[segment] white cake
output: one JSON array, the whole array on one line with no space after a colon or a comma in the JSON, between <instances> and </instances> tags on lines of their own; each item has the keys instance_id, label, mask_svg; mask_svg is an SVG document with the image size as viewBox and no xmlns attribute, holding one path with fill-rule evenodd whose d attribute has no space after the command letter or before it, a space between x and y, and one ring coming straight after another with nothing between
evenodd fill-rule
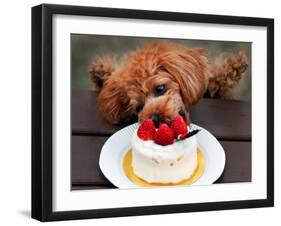
<instances>
[{"instance_id":1,"label":"white cake","mask_svg":"<svg viewBox=\"0 0 281 226\"><path fill-rule=\"evenodd\" d=\"M140 139L137 134L137 131L134 132L131 142L132 146L132 167L135 175L150 183L178 183L183 180L190 178L193 174L197 167L197 143L196 136L192 136L189 138L179 141L177 141L172 144L164 146L154 143L154 141L150 140L145 141Z\"/></svg>"}]
</instances>

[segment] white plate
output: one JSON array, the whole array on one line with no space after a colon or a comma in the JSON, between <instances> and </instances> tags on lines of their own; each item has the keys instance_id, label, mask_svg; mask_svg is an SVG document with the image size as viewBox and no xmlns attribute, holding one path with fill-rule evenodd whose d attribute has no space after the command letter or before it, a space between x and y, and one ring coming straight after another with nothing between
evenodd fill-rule
<instances>
[{"instance_id":1,"label":"white plate","mask_svg":"<svg viewBox=\"0 0 281 226\"><path fill-rule=\"evenodd\" d=\"M132 135L139 123L135 123L120 130L111 136L106 142L103 146L100 156L99 162L100 168L103 173L108 180L117 187L122 188L136 188L141 186L134 183L128 179L123 170L123 159L125 155L132 145L130 144ZM221 145L213 135L205 129L194 124L192 124L192 129L202 129L197 135L198 146L203 153L206 160L206 164L204 172L202 176L195 182L191 185L207 185L211 184L217 180L223 172L225 164L225 153Z\"/></svg>"}]
</instances>

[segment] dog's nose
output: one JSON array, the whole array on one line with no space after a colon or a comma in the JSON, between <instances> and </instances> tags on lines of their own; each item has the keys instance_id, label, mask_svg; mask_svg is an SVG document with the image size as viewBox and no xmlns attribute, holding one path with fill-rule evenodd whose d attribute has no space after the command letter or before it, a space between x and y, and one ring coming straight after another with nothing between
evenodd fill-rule
<instances>
[{"instance_id":1,"label":"dog's nose","mask_svg":"<svg viewBox=\"0 0 281 226\"><path fill-rule=\"evenodd\" d=\"M157 114L153 114L152 117L152 119L156 127L159 127L160 121L160 116Z\"/></svg>"}]
</instances>

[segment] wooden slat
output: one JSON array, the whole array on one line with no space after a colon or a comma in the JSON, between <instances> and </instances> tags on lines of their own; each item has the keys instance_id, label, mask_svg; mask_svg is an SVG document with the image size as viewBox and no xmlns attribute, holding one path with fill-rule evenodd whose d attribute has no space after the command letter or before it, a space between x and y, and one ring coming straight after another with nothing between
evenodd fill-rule
<instances>
[{"instance_id":1,"label":"wooden slat","mask_svg":"<svg viewBox=\"0 0 281 226\"><path fill-rule=\"evenodd\" d=\"M99 160L100 151L107 137L86 136L72 136L72 148L71 171L72 184L78 186L91 186L104 188L106 187L110 188L114 187L103 175L99 168L98 160ZM242 182L251 182L251 142L221 141L221 143L224 148L226 155L226 164L224 172L217 182L219 183Z\"/></svg>"},{"instance_id":2,"label":"wooden slat","mask_svg":"<svg viewBox=\"0 0 281 226\"><path fill-rule=\"evenodd\" d=\"M72 136L71 147L71 176L73 185L84 185L105 186L112 185L103 175L99 167L99 158L101 149L103 145L107 139L107 137L85 136Z\"/></svg>"},{"instance_id":3,"label":"wooden slat","mask_svg":"<svg viewBox=\"0 0 281 226\"><path fill-rule=\"evenodd\" d=\"M97 186L91 185L93 186L89 185L90 186L84 185L72 185L71 190L73 191L86 190L101 189L109 189L116 188L112 186L113 185L107 186Z\"/></svg>"},{"instance_id":4,"label":"wooden slat","mask_svg":"<svg viewBox=\"0 0 281 226\"><path fill-rule=\"evenodd\" d=\"M224 149L226 156L225 170L224 171L220 178L215 182L218 183L222 183L243 182L250 182L252 178L251 175L252 170L251 151L251 142L224 141L220 141L220 142Z\"/></svg>"},{"instance_id":5,"label":"wooden slat","mask_svg":"<svg viewBox=\"0 0 281 226\"><path fill-rule=\"evenodd\" d=\"M224 140L251 140L251 106L250 102L228 101L213 99L202 99L200 102L191 108L191 117L193 122L207 129L218 138ZM72 91L72 113L71 111L72 132L74 134L101 135L111 135L123 127L124 126L115 126L110 124L103 119L97 109L96 100L96 94L91 91Z\"/></svg>"},{"instance_id":6,"label":"wooden slat","mask_svg":"<svg viewBox=\"0 0 281 226\"><path fill-rule=\"evenodd\" d=\"M192 121L206 129L214 135L219 139L228 140L244 140L251 141L251 102L241 101L220 100L216 99L202 99L201 101L192 107L190 113Z\"/></svg>"},{"instance_id":7,"label":"wooden slat","mask_svg":"<svg viewBox=\"0 0 281 226\"><path fill-rule=\"evenodd\" d=\"M123 127L111 125L102 118L97 108L96 97L96 93L92 91L72 91L71 102L71 114L72 132L82 134L111 135L117 131Z\"/></svg>"}]
</instances>

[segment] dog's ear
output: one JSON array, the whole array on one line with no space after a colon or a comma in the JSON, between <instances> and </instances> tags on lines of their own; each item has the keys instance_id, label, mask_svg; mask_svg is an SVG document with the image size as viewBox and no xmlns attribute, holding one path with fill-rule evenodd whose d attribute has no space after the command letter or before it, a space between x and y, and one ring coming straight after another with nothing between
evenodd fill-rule
<instances>
[{"instance_id":1,"label":"dog's ear","mask_svg":"<svg viewBox=\"0 0 281 226\"><path fill-rule=\"evenodd\" d=\"M126 92L125 88L120 86L121 82L113 78L110 78L105 82L103 87L98 97L98 103L100 111L101 112L103 117L108 121L113 124L117 124L122 122L127 117L130 112L129 111L130 109L128 108L130 100Z\"/></svg>"},{"instance_id":2,"label":"dog's ear","mask_svg":"<svg viewBox=\"0 0 281 226\"><path fill-rule=\"evenodd\" d=\"M99 92L102 88L105 82L109 77L115 69L115 66L116 62L115 57L111 57L107 56L108 57L98 58L92 63L88 66L88 69L90 81L94 90Z\"/></svg>"},{"instance_id":3,"label":"dog's ear","mask_svg":"<svg viewBox=\"0 0 281 226\"><path fill-rule=\"evenodd\" d=\"M189 106L196 103L204 94L207 88L208 84L209 75L208 74L208 61L203 49L195 48L190 49L183 47L183 48L170 51L164 54L161 58L161 65L171 76L174 81L177 82L180 88L181 95L185 104Z\"/></svg>"}]
</instances>

